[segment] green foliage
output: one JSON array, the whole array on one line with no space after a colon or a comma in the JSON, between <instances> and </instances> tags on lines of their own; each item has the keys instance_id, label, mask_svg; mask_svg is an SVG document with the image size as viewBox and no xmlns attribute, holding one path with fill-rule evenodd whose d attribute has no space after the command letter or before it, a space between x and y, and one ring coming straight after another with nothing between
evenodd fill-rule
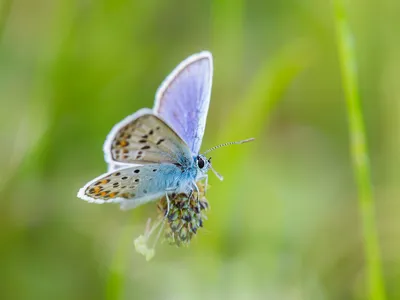
<instances>
[{"instance_id":1,"label":"green foliage","mask_svg":"<svg viewBox=\"0 0 400 300\"><path fill-rule=\"evenodd\" d=\"M346 23L350 23L357 49L349 48L349 32L342 28L343 18L329 1L210 1L135 1L5 0L0 3L0 98L2 110L0 121L0 157L1 293L4 299L69 299L255 299L384 299L383 281L387 299L399 299L400 252L398 222L400 214L398 181L400 139L398 134L400 106L399 78L400 44L397 36L399 4L392 0L382 0L378 7L364 3L349 2ZM172 247L165 243L157 245L157 255L149 262L136 252L133 242L145 229L147 218L157 218L157 202L128 212L120 211L118 206L89 204L76 198L77 191L88 181L106 171L102 150L103 141L114 124L140 108L152 106L156 89L168 73L186 56L204 49L213 52L215 70L211 104L202 150L223 142L255 137L255 142L220 149L211 153L214 168L226 178L221 182L210 173L208 220L192 239L189 247ZM369 173L365 136L367 136L372 174ZM335 33L335 21L339 31L339 61ZM357 83L353 66L356 59L359 69ZM362 117L359 101L361 97L363 108ZM348 126L351 138L349 154ZM346 122L346 107L350 115ZM353 165L357 180L353 179Z\"/></svg>"}]
</instances>

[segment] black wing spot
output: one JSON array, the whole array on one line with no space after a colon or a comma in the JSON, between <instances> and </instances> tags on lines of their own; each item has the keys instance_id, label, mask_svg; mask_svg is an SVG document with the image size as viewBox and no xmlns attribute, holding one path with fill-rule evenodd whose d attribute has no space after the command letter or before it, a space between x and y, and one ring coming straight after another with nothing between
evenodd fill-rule
<instances>
[{"instance_id":1,"label":"black wing spot","mask_svg":"<svg viewBox=\"0 0 400 300\"><path fill-rule=\"evenodd\" d=\"M147 146L143 146L141 149L143 150L150 149L150 146L146 145Z\"/></svg>"},{"instance_id":2,"label":"black wing spot","mask_svg":"<svg viewBox=\"0 0 400 300\"><path fill-rule=\"evenodd\" d=\"M153 169L153 172L156 172L157 170L158 169Z\"/></svg>"},{"instance_id":3,"label":"black wing spot","mask_svg":"<svg viewBox=\"0 0 400 300\"><path fill-rule=\"evenodd\" d=\"M121 174L122 173L118 172L113 175L117 176L120 176Z\"/></svg>"},{"instance_id":4,"label":"black wing spot","mask_svg":"<svg viewBox=\"0 0 400 300\"><path fill-rule=\"evenodd\" d=\"M134 173L139 173L140 171L141 170L138 169L134 170Z\"/></svg>"},{"instance_id":5,"label":"black wing spot","mask_svg":"<svg viewBox=\"0 0 400 300\"><path fill-rule=\"evenodd\" d=\"M151 130L149 131L149 135L151 135L155 132L152 130Z\"/></svg>"},{"instance_id":6,"label":"black wing spot","mask_svg":"<svg viewBox=\"0 0 400 300\"><path fill-rule=\"evenodd\" d=\"M135 183L136 181L138 184L139 180L140 179L135 179Z\"/></svg>"},{"instance_id":7,"label":"black wing spot","mask_svg":"<svg viewBox=\"0 0 400 300\"><path fill-rule=\"evenodd\" d=\"M125 180L129 178L125 176L120 179Z\"/></svg>"},{"instance_id":8,"label":"black wing spot","mask_svg":"<svg viewBox=\"0 0 400 300\"><path fill-rule=\"evenodd\" d=\"M157 145L160 145L163 141L164 143L164 139L160 139L157 143Z\"/></svg>"}]
</instances>

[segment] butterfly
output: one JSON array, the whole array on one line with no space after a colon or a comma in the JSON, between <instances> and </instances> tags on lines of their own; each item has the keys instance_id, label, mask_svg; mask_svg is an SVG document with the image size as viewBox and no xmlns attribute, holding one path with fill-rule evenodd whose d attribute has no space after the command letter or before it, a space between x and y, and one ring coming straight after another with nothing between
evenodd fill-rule
<instances>
[{"instance_id":1,"label":"butterfly","mask_svg":"<svg viewBox=\"0 0 400 300\"><path fill-rule=\"evenodd\" d=\"M213 70L213 62L211 53L206 50L189 57L180 63L165 80L156 93L155 104L153 109L144 108L129 116L114 126L107 137L103 148L105 161L108 165L108 172L92 180L79 190L77 197L92 203L120 203L121 210L131 209L148 202L153 201L173 193L178 194L183 193L190 195L194 192L198 192L196 182L208 179L207 172L211 169L219 179L224 179L214 169L211 164L211 160L206 158L205 154L219 147L247 142L253 139L227 143L214 147L200 155L199 152L204 133L211 93Z\"/></svg>"}]
</instances>

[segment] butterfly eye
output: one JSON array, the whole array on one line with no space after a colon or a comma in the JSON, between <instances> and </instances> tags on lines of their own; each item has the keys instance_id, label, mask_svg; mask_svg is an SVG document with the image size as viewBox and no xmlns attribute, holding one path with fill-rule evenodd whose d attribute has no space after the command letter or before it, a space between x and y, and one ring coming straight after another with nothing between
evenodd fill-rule
<instances>
[{"instance_id":1,"label":"butterfly eye","mask_svg":"<svg viewBox=\"0 0 400 300\"><path fill-rule=\"evenodd\" d=\"M198 159L197 164L198 162L198 167L201 169L204 167L205 163L203 159L199 156Z\"/></svg>"}]
</instances>

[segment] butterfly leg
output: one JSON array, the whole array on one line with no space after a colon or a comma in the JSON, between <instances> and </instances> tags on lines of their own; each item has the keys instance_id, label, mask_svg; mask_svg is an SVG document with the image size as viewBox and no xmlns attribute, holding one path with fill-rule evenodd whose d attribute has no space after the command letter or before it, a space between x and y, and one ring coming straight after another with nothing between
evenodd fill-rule
<instances>
[{"instance_id":1,"label":"butterfly leg","mask_svg":"<svg viewBox=\"0 0 400 300\"><path fill-rule=\"evenodd\" d=\"M206 196L208 185L208 175L205 175L204 191L204 196Z\"/></svg>"},{"instance_id":2,"label":"butterfly leg","mask_svg":"<svg viewBox=\"0 0 400 300\"><path fill-rule=\"evenodd\" d=\"M168 196L168 192L166 190L165 198L166 196L167 204L167 211L165 215L164 214L164 218L168 217L170 209L170 200Z\"/></svg>"},{"instance_id":3,"label":"butterfly leg","mask_svg":"<svg viewBox=\"0 0 400 300\"><path fill-rule=\"evenodd\" d=\"M196 191L196 200L199 213L200 211L200 207L199 194L200 192L198 187L195 181L193 181L192 184ZM193 193L193 188L192 191Z\"/></svg>"},{"instance_id":4,"label":"butterfly leg","mask_svg":"<svg viewBox=\"0 0 400 300\"><path fill-rule=\"evenodd\" d=\"M195 190L197 193L196 197L198 202L199 198L199 190L197 185L195 181L192 182L192 187L190 192L190 196L192 195Z\"/></svg>"},{"instance_id":5,"label":"butterfly leg","mask_svg":"<svg viewBox=\"0 0 400 300\"><path fill-rule=\"evenodd\" d=\"M189 199L192 197L193 193L194 190L192 189L191 188L188 196L188 200Z\"/></svg>"},{"instance_id":6,"label":"butterfly leg","mask_svg":"<svg viewBox=\"0 0 400 300\"><path fill-rule=\"evenodd\" d=\"M197 179L197 183L198 182L202 180L206 180L204 182L204 195L206 195L206 193L208 185L208 175L204 175L204 176ZM196 183L195 185L197 186Z\"/></svg>"}]
</instances>

